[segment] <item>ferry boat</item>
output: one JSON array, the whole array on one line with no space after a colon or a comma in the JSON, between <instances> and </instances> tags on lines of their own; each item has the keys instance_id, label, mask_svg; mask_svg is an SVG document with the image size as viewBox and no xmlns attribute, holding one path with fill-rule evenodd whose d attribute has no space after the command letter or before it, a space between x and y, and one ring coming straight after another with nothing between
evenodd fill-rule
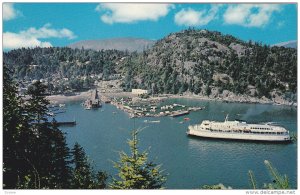
<instances>
[{"instance_id":1,"label":"ferry boat","mask_svg":"<svg viewBox=\"0 0 300 195\"><path fill-rule=\"evenodd\" d=\"M197 136L207 138L230 139L241 140L264 141L281 142L285 142L292 141L288 130L283 127L277 125L273 123L257 124L248 124L244 121L239 120L229 121L227 115L224 122L213 121L205 120L200 124L192 125L188 127L187 135Z\"/></svg>"}]
</instances>

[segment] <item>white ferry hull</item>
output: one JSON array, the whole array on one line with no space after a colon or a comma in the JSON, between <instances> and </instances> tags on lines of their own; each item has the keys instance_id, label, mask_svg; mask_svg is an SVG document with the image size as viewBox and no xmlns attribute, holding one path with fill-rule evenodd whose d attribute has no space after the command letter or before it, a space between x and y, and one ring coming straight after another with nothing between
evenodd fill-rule
<instances>
[{"instance_id":1,"label":"white ferry hull","mask_svg":"<svg viewBox=\"0 0 300 195\"><path fill-rule=\"evenodd\" d=\"M187 134L190 135L207 138L226 139L240 140L259 141L281 142L286 142L290 141L290 136L288 135L261 135L246 133L234 133L230 132L226 133L212 132L208 130L195 130L193 126L189 126L189 130L188 130Z\"/></svg>"}]
</instances>

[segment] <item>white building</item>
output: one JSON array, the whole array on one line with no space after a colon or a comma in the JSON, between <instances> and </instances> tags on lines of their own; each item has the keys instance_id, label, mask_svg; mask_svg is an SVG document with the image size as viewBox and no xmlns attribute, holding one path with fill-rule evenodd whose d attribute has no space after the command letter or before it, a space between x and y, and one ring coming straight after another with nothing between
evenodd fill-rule
<instances>
[{"instance_id":1,"label":"white building","mask_svg":"<svg viewBox=\"0 0 300 195\"><path fill-rule=\"evenodd\" d=\"M138 89L132 89L132 94L138 95L147 94L148 94L148 90Z\"/></svg>"}]
</instances>

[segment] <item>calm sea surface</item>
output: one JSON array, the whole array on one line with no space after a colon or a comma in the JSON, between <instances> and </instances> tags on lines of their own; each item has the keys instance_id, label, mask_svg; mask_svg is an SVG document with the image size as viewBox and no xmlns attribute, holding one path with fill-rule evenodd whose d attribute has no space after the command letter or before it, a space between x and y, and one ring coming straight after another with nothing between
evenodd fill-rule
<instances>
[{"instance_id":1,"label":"calm sea surface","mask_svg":"<svg viewBox=\"0 0 300 195\"><path fill-rule=\"evenodd\" d=\"M130 136L130 131L134 128L144 128L139 135L140 143L140 150L149 149L149 159L158 164L162 164L162 168L167 175L166 188L177 189L191 189L198 188L206 184L214 184L223 183L237 189L249 189L248 169L253 171L258 184L262 185L271 181L270 176L264 164L264 160L269 160L280 173L288 175L293 188L296 188L297 178L297 143L286 144L266 143L257 143L236 141L210 140L185 136L188 125L199 123L205 119L223 121L227 112L230 119L240 119L245 120L249 123L268 122L277 122L292 132L297 132L297 110L293 108L282 106L230 103L181 99L173 99L163 102L162 104L178 103L193 106L206 106L205 110L197 111L185 116L175 118L167 117L130 119L126 113L109 104L104 104L102 108L97 110L84 110L79 101L66 104L67 112L56 116L58 121L76 119L77 125L73 127L60 127L66 134L68 143L71 148L76 141L83 147L96 170L106 170L111 176L116 176L117 171L111 162L119 160L118 151L129 151L127 140ZM160 120L160 123L144 123L144 119L151 120ZM182 123L184 117L189 117L190 121Z\"/></svg>"}]
</instances>

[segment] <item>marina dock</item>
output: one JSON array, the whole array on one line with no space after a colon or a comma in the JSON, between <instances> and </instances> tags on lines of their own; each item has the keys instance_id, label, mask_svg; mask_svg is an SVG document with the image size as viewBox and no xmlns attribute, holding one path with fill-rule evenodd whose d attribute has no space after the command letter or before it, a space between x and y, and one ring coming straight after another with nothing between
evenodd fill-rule
<instances>
[{"instance_id":1,"label":"marina dock","mask_svg":"<svg viewBox=\"0 0 300 195\"><path fill-rule=\"evenodd\" d=\"M172 117L176 117L186 115L190 113L189 111L173 111L172 114L169 115Z\"/></svg>"}]
</instances>

